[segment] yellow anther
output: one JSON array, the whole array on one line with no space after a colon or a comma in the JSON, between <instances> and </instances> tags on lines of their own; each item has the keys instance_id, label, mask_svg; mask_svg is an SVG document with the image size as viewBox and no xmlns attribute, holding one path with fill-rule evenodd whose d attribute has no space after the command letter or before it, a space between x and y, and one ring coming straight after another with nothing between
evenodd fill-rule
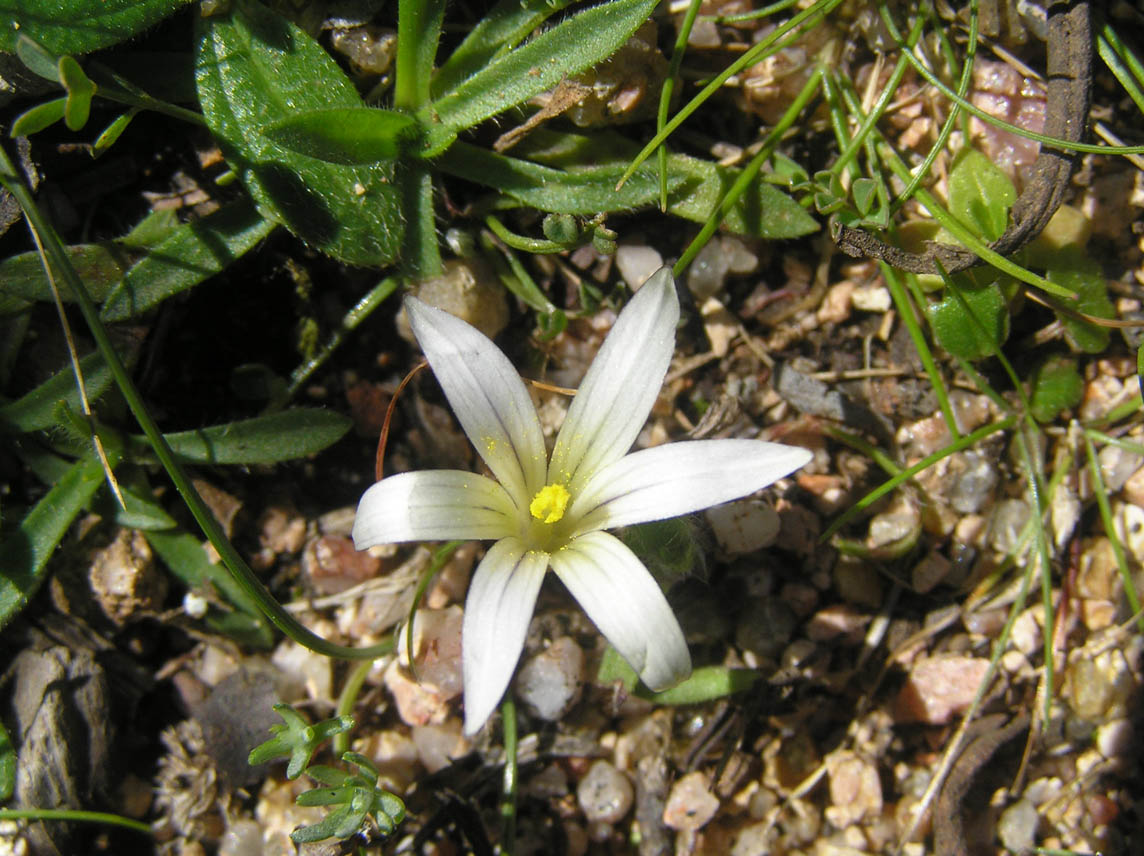
<instances>
[{"instance_id":1,"label":"yellow anther","mask_svg":"<svg viewBox=\"0 0 1144 856\"><path fill-rule=\"evenodd\" d=\"M530 503L529 510L533 517L548 524L554 523L562 519L566 510L571 495L562 484L551 484L544 487L537 493Z\"/></svg>"}]
</instances>

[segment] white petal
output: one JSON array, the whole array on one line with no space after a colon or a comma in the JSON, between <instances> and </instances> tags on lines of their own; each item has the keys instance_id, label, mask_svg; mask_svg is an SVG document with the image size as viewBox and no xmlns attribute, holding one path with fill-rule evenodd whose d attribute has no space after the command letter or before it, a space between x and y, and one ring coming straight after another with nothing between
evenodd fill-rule
<instances>
[{"instance_id":1,"label":"white petal","mask_svg":"<svg viewBox=\"0 0 1144 856\"><path fill-rule=\"evenodd\" d=\"M557 438L548 472L550 482L560 481L568 487L574 496L595 470L621 457L628 451L645 422L659 392L674 349L675 329L679 316L679 305L670 268L664 267L655 273L639 290L620 314L578 390Z\"/></svg>"},{"instance_id":2,"label":"white petal","mask_svg":"<svg viewBox=\"0 0 1144 856\"><path fill-rule=\"evenodd\" d=\"M599 471L575 498L568 516L579 520L576 531L610 528L678 516L749 495L803 466L813 457L811 452L802 448L748 439L723 439L672 443L635 452Z\"/></svg>"},{"instance_id":3,"label":"white petal","mask_svg":"<svg viewBox=\"0 0 1144 856\"><path fill-rule=\"evenodd\" d=\"M520 656L541 583L549 562L548 553L527 549L519 538L509 536L493 545L475 571L466 600L462 631L465 734L470 735L480 729L503 697Z\"/></svg>"},{"instance_id":4,"label":"white petal","mask_svg":"<svg viewBox=\"0 0 1144 856\"><path fill-rule=\"evenodd\" d=\"M690 673L691 665L689 653L680 627L660 588L640 560L614 536L604 532L593 532L572 540L570 544L551 555L551 566L601 632L651 689L659 691L676 684Z\"/></svg>"},{"instance_id":5,"label":"white petal","mask_svg":"<svg viewBox=\"0 0 1144 856\"><path fill-rule=\"evenodd\" d=\"M406 298L405 307L413 330L463 429L495 476L518 502L525 505L545 483L546 453L543 437L533 404L519 376L507 358L488 338L464 321L414 298Z\"/></svg>"},{"instance_id":6,"label":"white petal","mask_svg":"<svg viewBox=\"0 0 1144 856\"><path fill-rule=\"evenodd\" d=\"M485 476L457 470L429 470L394 475L372 485L363 495L358 507L352 534L358 550L379 544L460 539L497 539L514 532L518 525L515 507L503 487Z\"/></svg>"}]
</instances>

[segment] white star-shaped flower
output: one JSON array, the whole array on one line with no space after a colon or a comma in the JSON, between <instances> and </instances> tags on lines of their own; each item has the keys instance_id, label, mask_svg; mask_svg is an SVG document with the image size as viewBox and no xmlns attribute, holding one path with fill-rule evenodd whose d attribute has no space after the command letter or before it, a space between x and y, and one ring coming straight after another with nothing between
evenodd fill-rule
<instances>
[{"instance_id":1,"label":"white star-shaped flower","mask_svg":"<svg viewBox=\"0 0 1144 856\"><path fill-rule=\"evenodd\" d=\"M352 534L358 550L386 543L464 539L495 540L474 573L466 601L462 631L465 732L471 735L482 726L502 698L517 665L544 574L551 567L603 634L652 690L666 689L688 676L692 665L682 632L658 584L634 553L606 529L679 516L751 494L809 462L812 453L804 449L748 439L703 440L662 445L628 454L656 399L673 354L679 306L671 271L665 266L642 286L621 312L574 398L549 457L532 399L508 359L488 338L460 319L411 297L404 302L411 326L459 422L495 478L453 469L396 474L372 485L361 498Z\"/></svg>"}]
</instances>

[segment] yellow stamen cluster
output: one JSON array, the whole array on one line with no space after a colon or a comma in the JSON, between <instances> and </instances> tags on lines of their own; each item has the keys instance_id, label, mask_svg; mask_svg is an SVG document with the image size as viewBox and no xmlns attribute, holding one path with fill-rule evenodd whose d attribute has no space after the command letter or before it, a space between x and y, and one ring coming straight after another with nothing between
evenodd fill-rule
<instances>
[{"instance_id":1,"label":"yellow stamen cluster","mask_svg":"<svg viewBox=\"0 0 1144 856\"><path fill-rule=\"evenodd\" d=\"M528 507L533 517L547 524L555 523L562 519L569 503L570 495L567 489L561 484L549 484L538 491Z\"/></svg>"}]
</instances>

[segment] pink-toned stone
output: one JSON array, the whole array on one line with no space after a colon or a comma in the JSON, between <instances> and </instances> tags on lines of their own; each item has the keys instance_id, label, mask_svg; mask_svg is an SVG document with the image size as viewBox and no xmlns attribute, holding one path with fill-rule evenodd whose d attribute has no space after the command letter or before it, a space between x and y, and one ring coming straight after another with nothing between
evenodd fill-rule
<instances>
[{"instance_id":1,"label":"pink-toned stone","mask_svg":"<svg viewBox=\"0 0 1144 856\"><path fill-rule=\"evenodd\" d=\"M387 668L384 675L384 684L392 697L399 716L404 723L413 726L426 725L431 723L439 724L445 721L449 713L449 699L436 687L430 684L417 682L409 674L395 659Z\"/></svg>"},{"instance_id":2,"label":"pink-toned stone","mask_svg":"<svg viewBox=\"0 0 1144 856\"><path fill-rule=\"evenodd\" d=\"M940 656L919 660L912 667L906 682L900 691L895 703L895 720L900 723L920 723L932 725L948 724L953 717L965 711L971 703L989 667L988 659L959 656Z\"/></svg>"},{"instance_id":3,"label":"pink-toned stone","mask_svg":"<svg viewBox=\"0 0 1144 856\"><path fill-rule=\"evenodd\" d=\"M411 730L411 736L422 764L430 774L435 773L448 766L456 759L466 755L471 749L471 742L462 736L462 724L459 718L450 718L443 723L415 726Z\"/></svg>"},{"instance_id":4,"label":"pink-toned stone","mask_svg":"<svg viewBox=\"0 0 1144 856\"><path fill-rule=\"evenodd\" d=\"M866 627L870 620L870 616L862 614L849 605L838 604L825 607L817 612L806 625L806 634L812 641L821 642L836 640L840 638L852 642L861 639Z\"/></svg>"},{"instance_id":5,"label":"pink-toned stone","mask_svg":"<svg viewBox=\"0 0 1144 856\"><path fill-rule=\"evenodd\" d=\"M881 813L883 805L881 783L876 766L869 760L849 750L842 750L830 754L825 761L832 804L824 810L826 819L836 827L842 829L868 817L874 817Z\"/></svg>"},{"instance_id":6,"label":"pink-toned stone","mask_svg":"<svg viewBox=\"0 0 1144 856\"><path fill-rule=\"evenodd\" d=\"M350 539L342 536L324 535L307 542L302 559L303 570L319 594L335 594L346 590L377 575L381 566L380 560L366 551L357 551Z\"/></svg>"},{"instance_id":7,"label":"pink-toned stone","mask_svg":"<svg viewBox=\"0 0 1144 856\"><path fill-rule=\"evenodd\" d=\"M709 780L703 772L695 771L684 776L675 782L667 798L663 814L663 819L666 826L673 829L693 831L701 828L713 818L719 807L719 800L711 791Z\"/></svg>"}]
</instances>

